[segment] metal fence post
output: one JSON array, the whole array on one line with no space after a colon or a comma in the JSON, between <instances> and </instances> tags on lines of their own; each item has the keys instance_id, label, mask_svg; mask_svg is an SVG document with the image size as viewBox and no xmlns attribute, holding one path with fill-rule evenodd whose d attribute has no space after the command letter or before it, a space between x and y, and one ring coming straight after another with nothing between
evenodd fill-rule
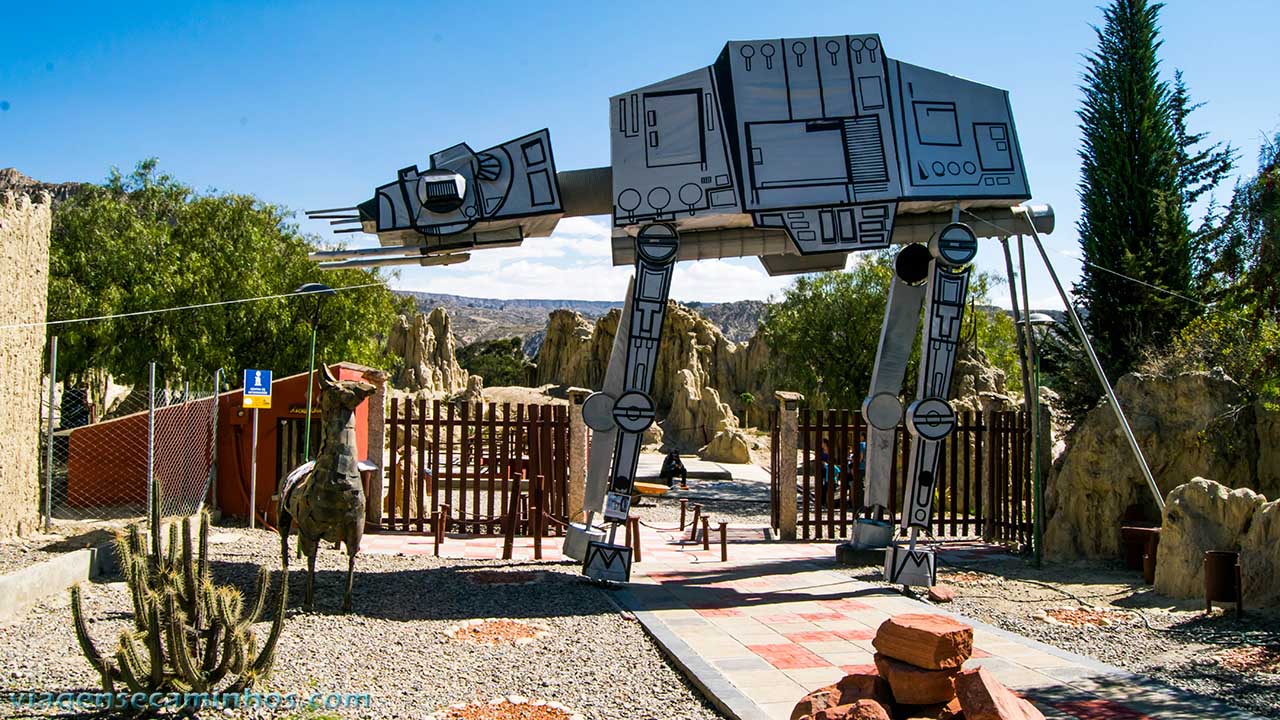
<instances>
[{"instance_id":1,"label":"metal fence post","mask_svg":"<svg viewBox=\"0 0 1280 720\"><path fill-rule=\"evenodd\" d=\"M53 335L50 340L49 373L49 399L48 414L46 426L46 452L45 485L44 520L44 529L49 530L52 524L53 458L53 447L54 407L56 399L56 381L58 337Z\"/></svg>"},{"instance_id":2,"label":"metal fence post","mask_svg":"<svg viewBox=\"0 0 1280 720\"><path fill-rule=\"evenodd\" d=\"M217 460L218 450L217 446L220 391L221 373L221 367L215 370L211 413L212 417L211 440L211 451L207 498L211 508L217 509Z\"/></svg>"},{"instance_id":3,"label":"metal fence post","mask_svg":"<svg viewBox=\"0 0 1280 720\"><path fill-rule=\"evenodd\" d=\"M155 528L162 510L157 510L157 517L151 518L151 509L153 505L153 494L157 490L154 486L154 451L155 429L155 383L156 363L152 361L149 367L149 393L147 449L147 513L151 523L150 527Z\"/></svg>"}]
</instances>

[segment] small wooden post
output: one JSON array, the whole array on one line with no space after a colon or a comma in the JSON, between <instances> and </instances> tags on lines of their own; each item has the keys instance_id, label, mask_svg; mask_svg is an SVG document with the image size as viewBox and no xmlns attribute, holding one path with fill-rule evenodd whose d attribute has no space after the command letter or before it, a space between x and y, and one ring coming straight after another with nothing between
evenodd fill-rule
<instances>
[{"instance_id":1,"label":"small wooden post","mask_svg":"<svg viewBox=\"0 0 1280 720\"><path fill-rule=\"evenodd\" d=\"M503 552L503 559L508 560L512 559L513 552L514 538L519 520L520 506L518 500L520 492L521 477L517 476L510 483L510 492L504 537Z\"/></svg>"},{"instance_id":2,"label":"small wooden post","mask_svg":"<svg viewBox=\"0 0 1280 720\"><path fill-rule=\"evenodd\" d=\"M443 533L443 514L438 507L433 514L433 531L434 539L433 548L435 557L439 557Z\"/></svg>"},{"instance_id":3,"label":"small wooden post","mask_svg":"<svg viewBox=\"0 0 1280 720\"><path fill-rule=\"evenodd\" d=\"M698 523L701 512L701 505L696 503L692 505L693 509L693 515L690 527L690 531L689 542L696 542L698 533Z\"/></svg>"},{"instance_id":4,"label":"small wooden post","mask_svg":"<svg viewBox=\"0 0 1280 720\"><path fill-rule=\"evenodd\" d=\"M727 545L727 521L719 521L721 560L723 562L727 562L728 558Z\"/></svg>"},{"instance_id":5,"label":"small wooden post","mask_svg":"<svg viewBox=\"0 0 1280 720\"><path fill-rule=\"evenodd\" d=\"M543 513L545 502L545 476L540 474L535 477L534 493L531 504L531 530L534 536L534 560L542 560Z\"/></svg>"},{"instance_id":6,"label":"small wooden post","mask_svg":"<svg viewBox=\"0 0 1280 720\"><path fill-rule=\"evenodd\" d=\"M634 562L642 562L642 557L641 545L640 518L636 515L630 515L627 521L627 545L632 548Z\"/></svg>"},{"instance_id":7,"label":"small wooden post","mask_svg":"<svg viewBox=\"0 0 1280 720\"><path fill-rule=\"evenodd\" d=\"M703 549L709 551L710 547L709 540L709 516L704 516L701 518L702 526L702 535Z\"/></svg>"},{"instance_id":8,"label":"small wooden post","mask_svg":"<svg viewBox=\"0 0 1280 720\"><path fill-rule=\"evenodd\" d=\"M687 498L682 498L679 500L680 506L680 524L679 529L682 533L686 525L686 510L688 503Z\"/></svg>"}]
</instances>

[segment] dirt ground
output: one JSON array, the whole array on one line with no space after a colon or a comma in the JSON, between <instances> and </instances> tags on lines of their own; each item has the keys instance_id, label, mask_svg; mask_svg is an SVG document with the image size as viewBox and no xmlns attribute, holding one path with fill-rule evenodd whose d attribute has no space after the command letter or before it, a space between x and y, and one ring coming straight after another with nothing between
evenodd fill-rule
<instances>
[{"instance_id":1,"label":"dirt ground","mask_svg":"<svg viewBox=\"0 0 1280 720\"><path fill-rule=\"evenodd\" d=\"M939 564L939 583L953 587L956 595L948 610L1042 642L1144 675L1192 692L1212 696L1264 717L1280 718L1280 611L1247 608L1241 619L1223 605L1207 616L1202 600L1174 600L1157 594L1142 582L1141 574L1114 563L1045 564L1041 569L1022 557L1001 556L965 566ZM880 568L851 568L855 577L878 581Z\"/></svg>"}]
</instances>

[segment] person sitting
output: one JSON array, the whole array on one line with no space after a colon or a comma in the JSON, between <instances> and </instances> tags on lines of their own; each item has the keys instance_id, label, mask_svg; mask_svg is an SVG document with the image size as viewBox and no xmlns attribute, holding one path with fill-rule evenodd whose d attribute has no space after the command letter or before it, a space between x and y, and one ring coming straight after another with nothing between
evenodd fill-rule
<instances>
[{"instance_id":1,"label":"person sitting","mask_svg":"<svg viewBox=\"0 0 1280 720\"><path fill-rule=\"evenodd\" d=\"M675 479L678 474L680 478L680 485L682 489L687 489L687 471L677 450L672 450L665 457L660 473L660 479L667 481L669 488L675 487Z\"/></svg>"}]
</instances>

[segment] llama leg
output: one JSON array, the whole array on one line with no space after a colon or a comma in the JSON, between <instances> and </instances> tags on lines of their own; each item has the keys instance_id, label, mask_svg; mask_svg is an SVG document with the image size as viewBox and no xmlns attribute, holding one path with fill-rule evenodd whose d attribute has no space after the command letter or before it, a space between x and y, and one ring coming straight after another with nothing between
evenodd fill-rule
<instances>
[{"instance_id":1,"label":"llama leg","mask_svg":"<svg viewBox=\"0 0 1280 720\"><path fill-rule=\"evenodd\" d=\"M353 578L356 559L356 553L354 548L348 546L349 561L344 599L342 610L347 613L352 612L352 594Z\"/></svg>"},{"instance_id":2,"label":"llama leg","mask_svg":"<svg viewBox=\"0 0 1280 720\"><path fill-rule=\"evenodd\" d=\"M318 552L318 540L313 541L305 538L300 541L299 546L303 551L307 558L307 581L303 607L304 611L309 612L313 609L314 580L315 578L315 563Z\"/></svg>"}]
</instances>

